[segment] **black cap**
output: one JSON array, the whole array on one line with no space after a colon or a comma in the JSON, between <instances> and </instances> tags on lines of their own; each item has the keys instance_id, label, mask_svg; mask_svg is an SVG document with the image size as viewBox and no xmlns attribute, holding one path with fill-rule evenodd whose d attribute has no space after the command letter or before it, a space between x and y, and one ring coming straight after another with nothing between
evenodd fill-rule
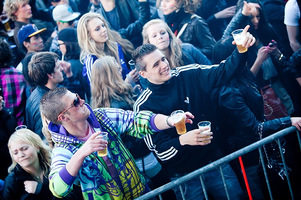
<instances>
[{"instance_id":1,"label":"black cap","mask_svg":"<svg viewBox=\"0 0 301 200\"><path fill-rule=\"evenodd\" d=\"M76 29L72 28L66 28L62 30L58 33L58 40L60 40L64 42L78 42L77 38L77 34Z\"/></svg>"}]
</instances>

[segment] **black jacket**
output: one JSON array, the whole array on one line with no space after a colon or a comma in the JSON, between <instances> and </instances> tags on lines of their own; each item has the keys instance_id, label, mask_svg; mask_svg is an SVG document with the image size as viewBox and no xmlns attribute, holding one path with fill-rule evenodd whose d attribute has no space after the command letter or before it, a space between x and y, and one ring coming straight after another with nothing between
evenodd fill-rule
<instances>
[{"instance_id":1,"label":"black jacket","mask_svg":"<svg viewBox=\"0 0 301 200\"><path fill-rule=\"evenodd\" d=\"M254 82L250 81L247 83L239 81L233 81L220 89L218 101L220 111L218 116L219 120L219 128L224 139L223 146L228 153L235 151L259 140L259 133L262 132L263 137L267 136L291 125L290 117L287 117L266 121L264 117L263 100L258 87ZM244 156L245 166L258 164L258 151L252 151L252 152ZM250 77L253 74L248 73ZM229 146L225 146L226 143Z\"/></svg>"},{"instance_id":2,"label":"black jacket","mask_svg":"<svg viewBox=\"0 0 301 200\"><path fill-rule=\"evenodd\" d=\"M190 146L188 145L182 146L179 141L179 136L174 128L151 135L146 135L145 140L150 150L154 151L158 157L166 166L170 176L182 175L193 171L217 159L222 156L220 149L217 145L218 133L214 128L215 126L213 112L215 105L211 105L211 92L213 88L220 87L233 78L237 69L244 66L246 54L241 55L235 50L233 54L227 60L219 65L213 66L190 65L177 68L172 71L172 76L170 80L163 84L157 85L149 83L149 88L142 93L134 104L134 111L137 112L141 110L149 110L155 113L161 113L169 116L173 111L179 109L193 113L195 117L193 125L187 124L187 131L196 129L198 121L208 120L212 122L214 137L210 145L202 146Z\"/></svg>"},{"instance_id":3,"label":"black jacket","mask_svg":"<svg viewBox=\"0 0 301 200\"><path fill-rule=\"evenodd\" d=\"M134 0L117 0L115 4L116 4L116 6L118 17L117 15L118 24L120 25L120 29L115 31L118 31L122 37L127 39L131 41L132 42L134 46L138 46L142 44L142 34L141 36L142 29L144 24L149 21L150 17L150 12L149 3L147 2L142 2L138 3L138 1ZM104 9L100 3L100 7L96 12L100 13L107 21L109 21L106 13Z\"/></svg>"},{"instance_id":4,"label":"black jacket","mask_svg":"<svg viewBox=\"0 0 301 200\"><path fill-rule=\"evenodd\" d=\"M19 165L16 165L16 166L10 174L6 177L3 192L3 199L6 200L38 200L42 199L49 200L56 199L52 194L49 189L49 183L48 179L44 175L43 182L44 183L38 183L37 189L35 194L30 194L25 191L24 182L25 181L29 180L31 181L35 181L35 179Z\"/></svg>"},{"instance_id":5,"label":"black jacket","mask_svg":"<svg viewBox=\"0 0 301 200\"><path fill-rule=\"evenodd\" d=\"M31 94L27 100L26 105L26 122L27 128L38 134L43 140L44 136L42 132L42 126L43 128L39 107L40 105L40 101L45 93L49 91L49 88L48 88L44 86L37 86Z\"/></svg>"},{"instance_id":6,"label":"black jacket","mask_svg":"<svg viewBox=\"0 0 301 200\"><path fill-rule=\"evenodd\" d=\"M193 15L188 13L184 13L181 9L176 15L174 20L170 21L171 22L166 21L173 31L180 39L181 41L185 43L189 43L193 45L197 48L210 59L211 59L212 55L212 51L215 44L215 40L211 34L211 33L204 19L197 15ZM171 26L176 26L176 30ZM179 33L181 33L181 29L183 30L182 34Z\"/></svg>"},{"instance_id":7,"label":"black jacket","mask_svg":"<svg viewBox=\"0 0 301 200\"><path fill-rule=\"evenodd\" d=\"M8 140L11 134L15 131L15 126L16 128L17 124L16 120L9 111L5 108L3 108L0 112L0 158L1 162L0 169L0 179L4 179L8 174L7 170L11 163L11 159L9 153L9 151L7 145Z\"/></svg>"}]
</instances>

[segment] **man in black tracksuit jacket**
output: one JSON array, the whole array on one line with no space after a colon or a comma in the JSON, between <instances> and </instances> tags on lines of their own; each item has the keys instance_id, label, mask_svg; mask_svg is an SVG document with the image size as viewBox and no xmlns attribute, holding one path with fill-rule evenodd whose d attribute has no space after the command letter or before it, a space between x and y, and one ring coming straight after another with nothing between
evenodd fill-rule
<instances>
[{"instance_id":1,"label":"man in black tracksuit jacket","mask_svg":"<svg viewBox=\"0 0 301 200\"><path fill-rule=\"evenodd\" d=\"M140 75L148 80L148 87L139 97L134 105L134 111L147 110L168 115L175 110L182 110L191 112L195 116L193 124L187 124L187 133L179 136L174 128L148 136L144 139L149 149L155 152L157 157L164 163L172 180L182 176L208 164L223 156L216 142L213 138L211 143L207 145L201 140L196 142L194 135L201 133L197 128L197 122L205 120L214 121L214 106L210 100L212 90L221 86L231 79L241 67L245 65L247 55L238 53L236 49L227 60L217 65L207 66L195 64L181 67L171 70L168 62L163 54L152 44L146 44L136 49L132 57L136 62L136 67L139 71ZM216 199L227 199L226 194L224 189L223 182L218 169L205 173L203 176L207 192L211 194ZM223 171L226 178L227 187L231 199L241 199L242 191L234 173L228 164L223 166ZM186 199L203 199L204 196L199 178L197 178L187 182L184 186L185 195ZM255 41L252 35L247 34L246 39L246 47L252 46ZM177 195L181 195L177 188L175 191ZM214 130L214 135L219 135ZM214 129L214 123L212 128Z\"/></svg>"}]
</instances>

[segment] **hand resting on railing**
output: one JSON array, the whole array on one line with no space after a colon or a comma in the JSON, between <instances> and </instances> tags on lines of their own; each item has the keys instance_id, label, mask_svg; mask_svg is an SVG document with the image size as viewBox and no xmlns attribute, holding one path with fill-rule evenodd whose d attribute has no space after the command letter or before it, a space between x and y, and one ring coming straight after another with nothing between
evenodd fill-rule
<instances>
[{"instance_id":1,"label":"hand resting on railing","mask_svg":"<svg viewBox=\"0 0 301 200\"><path fill-rule=\"evenodd\" d=\"M300 132L301 130L301 117L291 117L292 126L295 126Z\"/></svg>"}]
</instances>

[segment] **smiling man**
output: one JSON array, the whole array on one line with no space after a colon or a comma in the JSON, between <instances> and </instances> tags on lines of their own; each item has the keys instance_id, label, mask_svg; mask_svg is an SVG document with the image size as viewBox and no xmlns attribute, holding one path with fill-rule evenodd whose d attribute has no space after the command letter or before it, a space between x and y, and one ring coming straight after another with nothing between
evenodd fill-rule
<instances>
[{"instance_id":1,"label":"smiling man","mask_svg":"<svg viewBox=\"0 0 301 200\"><path fill-rule=\"evenodd\" d=\"M168 115L176 110L187 110L194 114L196 123L187 125L187 133L182 135L178 135L175 129L166 130L155 135L147 135L145 141L150 150L154 151L158 157L165 165L172 180L176 179L208 164L223 156L217 142L218 136L214 121L214 116L215 106L212 91L221 86L231 79L239 69L245 66L247 54L240 54L236 49L233 53L226 61L222 62L218 65L208 66L194 64L176 68L172 70L170 65L163 53L151 44L146 44L134 50L133 58L136 62L136 67L142 77L148 79L148 87L139 97L134 105L134 111L148 110L161 113ZM216 199L227 199L222 179L219 170L215 169L203 174L205 180L206 190ZM206 120L212 121L213 136L214 138L210 144L204 146L195 142L192 138L193 134L191 130L197 128L197 123ZM226 177L227 188L230 195L230 199L241 199L242 191L234 173L229 165L226 164L221 167ZM197 177L184 184L185 199L205 199L199 178ZM244 30L246 35L243 46L250 47L255 43L255 38L247 32L248 26ZM175 190L177 197L181 200L181 194L179 190Z\"/></svg>"}]
</instances>

